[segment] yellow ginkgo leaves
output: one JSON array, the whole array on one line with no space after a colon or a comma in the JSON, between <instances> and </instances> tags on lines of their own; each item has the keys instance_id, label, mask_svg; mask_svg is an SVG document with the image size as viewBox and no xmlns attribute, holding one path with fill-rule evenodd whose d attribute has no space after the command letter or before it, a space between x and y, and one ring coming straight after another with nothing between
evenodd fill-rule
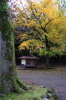
<instances>
[{"instance_id":1,"label":"yellow ginkgo leaves","mask_svg":"<svg viewBox=\"0 0 66 100\"><path fill-rule=\"evenodd\" d=\"M51 54L49 53L50 51L52 52L59 51L57 52L62 52L64 50L65 46L66 45L62 45L65 44L66 40L65 38L66 34L65 32L66 30L66 17L64 16L64 12L62 12L59 8L59 4L58 2L54 2L54 0L39 0L39 2L35 1L27 0L28 1L28 5L24 8L23 6L22 13L20 9L20 13L17 16L15 23L16 27L17 25L20 26L18 25L22 26L23 25L27 27L28 29L29 27L29 31L27 31L20 36L20 37L22 41L22 43L19 48L22 49L28 48L27 49L33 48L31 49L42 51L44 55L44 51L47 55L47 53ZM47 52L45 52L46 50Z\"/></svg>"}]
</instances>

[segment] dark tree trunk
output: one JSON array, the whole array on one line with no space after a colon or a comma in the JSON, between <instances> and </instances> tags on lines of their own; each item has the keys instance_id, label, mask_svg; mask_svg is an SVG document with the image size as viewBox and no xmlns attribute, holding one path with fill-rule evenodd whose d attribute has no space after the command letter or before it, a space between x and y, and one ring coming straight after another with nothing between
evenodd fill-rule
<instances>
[{"instance_id":1,"label":"dark tree trunk","mask_svg":"<svg viewBox=\"0 0 66 100\"><path fill-rule=\"evenodd\" d=\"M46 56L46 67L49 67L49 53L47 53ZM49 43L47 37L48 36L45 36L46 46L47 51L49 51Z\"/></svg>"},{"instance_id":2,"label":"dark tree trunk","mask_svg":"<svg viewBox=\"0 0 66 100\"><path fill-rule=\"evenodd\" d=\"M22 83L17 76L16 69L15 58L14 47L14 43L13 28L13 24L12 26L10 15L8 9L7 0L0 0L0 93L9 93L13 91L15 91L20 92L21 90L20 86L23 86L24 89L26 86L22 84Z\"/></svg>"},{"instance_id":3,"label":"dark tree trunk","mask_svg":"<svg viewBox=\"0 0 66 100\"><path fill-rule=\"evenodd\" d=\"M46 67L49 67L49 54L46 54Z\"/></svg>"}]
</instances>

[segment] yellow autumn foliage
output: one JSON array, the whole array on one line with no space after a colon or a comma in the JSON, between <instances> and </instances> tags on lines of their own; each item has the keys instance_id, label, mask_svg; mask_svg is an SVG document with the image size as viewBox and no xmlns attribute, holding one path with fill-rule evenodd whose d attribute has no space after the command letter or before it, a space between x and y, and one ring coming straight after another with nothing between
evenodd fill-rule
<instances>
[{"instance_id":1,"label":"yellow autumn foliage","mask_svg":"<svg viewBox=\"0 0 66 100\"><path fill-rule=\"evenodd\" d=\"M65 12L63 12L60 10L58 4L59 6L59 2L54 2L54 0L39 0L38 2L34 0L35 1L27 0L28 1L28 5L25 8L21 9L20 10L20 14L19 12L16 18L16 21L14 23L15 26L22 26L22 25L26 26L30 28L30 31L25 34L23 34L20 36L21 40L24 40L25 39L24 43L23 41L22 44L18 47L21 49L23 49L28 48L26 49L34 48L36 50L39 48L40 51L40 48L46 48L46 50L50 51L50 50L54 52L56 51L61 52L64 50L66 41L66 17L64 15Z\"/></svg>"},{"instance_id":2,"label":"yellow autumn foliage","mask_svg":"<svg viewBox=\"0 0 66 100\"><path fill-rule=\"evenodd\" d=\"M22 49L28 48L26 49L34 48L36 50L42 47L44 47L44 43L41 41L37 41L39 40L31 39L33 40L29 40L25 41L22 43L21 44L19 47L20 51Z\"/></svg>"}]
</instances>

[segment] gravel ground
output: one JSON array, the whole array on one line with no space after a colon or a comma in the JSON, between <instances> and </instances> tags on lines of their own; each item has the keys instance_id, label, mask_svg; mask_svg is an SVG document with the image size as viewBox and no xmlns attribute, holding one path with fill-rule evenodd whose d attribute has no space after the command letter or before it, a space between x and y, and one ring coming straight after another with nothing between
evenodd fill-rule
<instances>
[{"instance_id":1,"label":"gravel ground","mask_svg":"<svg viewBox=\"0 0 66 100\"><path fill-rule=\"evenodd\" d=\"M21 80L28 84L36 85L37 86L38 85L39 87L39 85L50 88L54 88L56 93L59 98L59 100L66 100L66 67L61 66L63 67L55 67L52 69L43 70L37 69L31 69L21 70L19 66L17 68L18 75Z\"/></svg>"}]
</instances>

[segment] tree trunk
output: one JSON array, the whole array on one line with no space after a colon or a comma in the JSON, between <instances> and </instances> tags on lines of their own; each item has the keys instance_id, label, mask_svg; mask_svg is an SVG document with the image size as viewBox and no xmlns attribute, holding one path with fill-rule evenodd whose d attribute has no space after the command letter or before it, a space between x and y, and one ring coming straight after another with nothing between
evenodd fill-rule
<instances>
[{"instance_id":1,"label":"tree trunk","mask_svg":"<svg viewBox=\"0 0 66 100\"><path fill-rule=\"evenodd\" d=\"M13 28L13 24L12 26L10 15L8 9L7 0L0 0L0 93L11 93L9 92L15 91L20 92L21 90L20 86L24 88L26 88L26 86L22 84L22 82L18 79L16 71L15 57L14 48L14 43Z\"/></svg>"},{"instance_id":2,"label":"tree trunk","mask_svg":"<svg viewBox=\"0 0 66 100\"><path fill-rule=\"evenodd\" d=\"M46 67L49 67L49 54L46 54Z\"/></svg>"},{"instance_id":3,"label":"tree trunk","mask_svg":"<svg viewBox=\"0 0 66 100\"><path fill-rule=\"evenodd\" d=\"M47 53L46 56L46 67L49 67L49 53ZM45 36L46 46L47 51L49 51L49 43L47 37L48 36Z\"/></svg>"}]
</instances>

